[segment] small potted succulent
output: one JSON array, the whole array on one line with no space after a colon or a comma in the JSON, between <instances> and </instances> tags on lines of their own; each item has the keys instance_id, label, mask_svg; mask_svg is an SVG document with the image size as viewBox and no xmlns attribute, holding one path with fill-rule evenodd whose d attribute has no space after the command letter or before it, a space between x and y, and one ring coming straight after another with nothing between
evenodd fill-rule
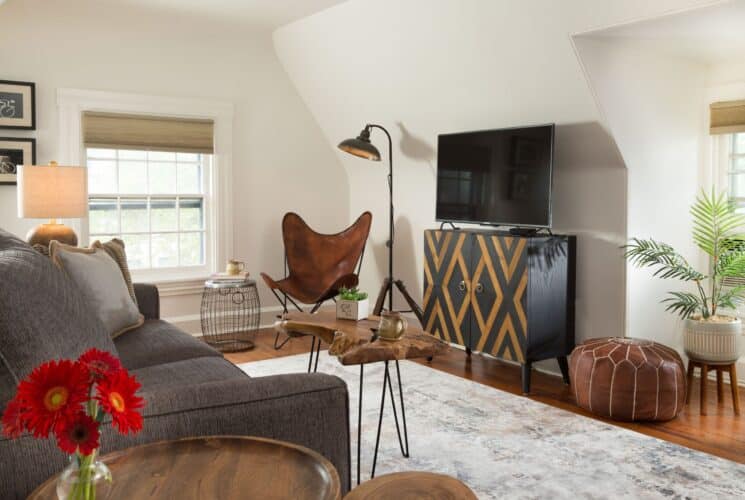
<instances>
[{"instance_id":1,"label":"small potted succulent","mask_svg":"<svg viewBox=\"0 0 745 500\"><path fill-rule=\"evenodd\" d=\"M336 315L338 319L347 319L357 321L368 317L369 311L369 305L368 294L365 292L361 292L355 287L350 289L342 287L336 300Z\"/></svg>"},{"instance_id":2,"label":"small potted succulent","mask_svg":"<svg viewBox=\"0 0 745 500\"><path fill-rule=\"evenodd\" d=\"M745 300L745 286L740 284L745 277L745 234L741 232L745 227L745 214L737 212L734 204L725 193L716 194L713 190L710 194L702 191L691 208L693 220L693 241L709 257L710 267L704 274L692 267L687 260L669 245L652 239L645 240L634 238L624 248L627 259L639 267L649 267L655 269L654 276L681 280L694 285L685 291L669 292L669 297L662 301L667 304L666 310L677 314L685 321L684 334L684 350L689 357L702 361L715 362L734 362L742 355L745 342L740 319L734 316L720 313L722 309L733 311Z\"/></svg>"}]
</instances>

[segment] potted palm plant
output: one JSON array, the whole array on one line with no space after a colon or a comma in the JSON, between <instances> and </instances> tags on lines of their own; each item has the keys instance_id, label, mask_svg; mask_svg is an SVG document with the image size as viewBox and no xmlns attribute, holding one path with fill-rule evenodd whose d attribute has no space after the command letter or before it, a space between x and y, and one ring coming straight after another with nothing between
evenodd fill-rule
<instances>
[{"instance_id":1,"label":"potted palm plant","mask_svg":"<svg viewBox=\"0 0 745 500\"><path fill-rule=\"evenodd\" d=\"M722 309L733 310L745 300L745 286L738 284L738 279L745 279L745 235L741 231L745 226L745 214L738 213L734 204L724 192L717 195L712 189L711 193L701 192L691 209L693 220L693 238L696 245L709 256L711 264L707 273L700 272L692 267L686 259L669 245L652 239L632 239L625 247L625 257L638 267L649 267L654 269L654 275L666 279L676 279L692 284L689 290L669 292L669 296L661 302L667 304L666 310L676 314L684 320L684 350L689 357L702 361L717 362L732 362L738 359L743 352L744 340L740 318L722 313Z\"/></svg>"}]
</instances>

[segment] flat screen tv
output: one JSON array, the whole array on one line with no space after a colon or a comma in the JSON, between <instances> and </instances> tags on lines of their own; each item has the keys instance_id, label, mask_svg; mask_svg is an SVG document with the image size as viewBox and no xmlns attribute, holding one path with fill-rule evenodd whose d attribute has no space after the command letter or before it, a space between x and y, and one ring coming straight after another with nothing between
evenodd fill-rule
<instances>
[{"instance_id":1,"label":"flat screen tv","mask_svg":"<svg viewBox=\"0 0 745 500\"><path fill-rule=\"evenodd\" d=\"M438 135L438 142L436 212L436 220L442 222L457 222L533 228L551 228L551 202L554 124L545 125Z\"/></svg>"}]
</instances>

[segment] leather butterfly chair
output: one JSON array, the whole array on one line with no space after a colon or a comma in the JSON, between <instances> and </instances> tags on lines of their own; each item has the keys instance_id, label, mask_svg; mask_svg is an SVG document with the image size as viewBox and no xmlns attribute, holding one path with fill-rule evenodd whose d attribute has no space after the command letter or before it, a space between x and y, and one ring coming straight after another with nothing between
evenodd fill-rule
<instances>
[{"instance_id":1,"label":"leather butterfly chair","mask_svg":"<svg viewBox=\"0 0 745 500\"><path fill-rule=\"evenodd\" d=\"M288 313L288 301L300 311L304 310L297 303L312 304L311 313L315 313L325 300L334 298L342 287L350 288L358 285L358 274L362 264L365 246L372 222L372 214L366 211L348 228L336 234L322 234L315 231L296 213L287 213L282 219L282 231L285 250L285 278L277 282L265 273L261 273L262 278L283 307L284 312ZM279 333L276 333L274 345L275 349L279 349L288 341L289 337L278 345Z\"/></svg>"}]
</instances>

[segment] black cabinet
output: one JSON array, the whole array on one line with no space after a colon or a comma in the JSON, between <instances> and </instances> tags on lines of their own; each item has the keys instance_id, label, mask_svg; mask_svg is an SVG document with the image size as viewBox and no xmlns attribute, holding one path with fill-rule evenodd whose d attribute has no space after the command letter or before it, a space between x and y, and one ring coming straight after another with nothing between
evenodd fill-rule
<instances>
[{"instance_id":1,"label":"black cabinet","mask_svg":"<svg viewBox=\"0 0 745 500\"><path fill-rule=\"evenodd\" d=\"M530 392L530 363L554 357L558 359L564 378L568 381L566 357L574 347L574 312L576 241L574 236L550 235L514 236L506 231L464 230L426 230L424 237L425 254L423 316L425 330L449 342L465 346L468 353L472 351L487 353L500 358L520 363L523 368L523 392Z\"/></svg>"}]
</instances>

